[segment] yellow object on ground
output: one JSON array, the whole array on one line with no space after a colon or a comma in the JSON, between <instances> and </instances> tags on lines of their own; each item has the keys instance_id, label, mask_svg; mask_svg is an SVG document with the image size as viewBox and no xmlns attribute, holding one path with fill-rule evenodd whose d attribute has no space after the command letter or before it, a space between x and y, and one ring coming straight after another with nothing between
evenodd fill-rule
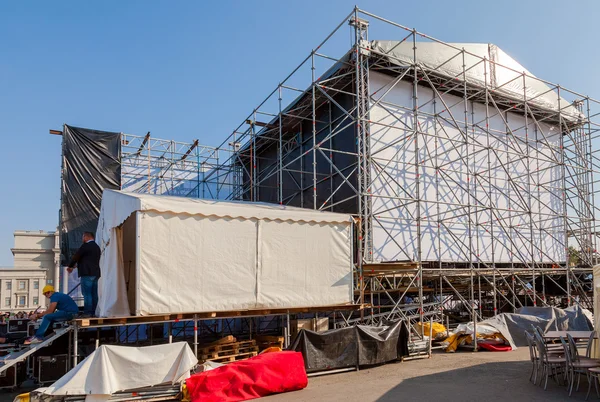
<instances>
[{"instance_id":1,"label":"yellow object on ground","mask_svg":"<svg viewBox=\"0 0 600 402\"><path fill-rule=\"evenodd\" d=\"M188 402L190 401L190 397L189 392L185 383L182 386L182 397L181 401L184 402Z\"/></svg>"},{"instance_id":2,"label":"yellow object on ground","mask_svg":"<svg viewBox=\"0 0 600 402\"><path fill-rule=\"evenodd\" d=\"M15 397L14 401L12 402L29 402L30 400L30 393L24 393Z\"/></svg>"},{"instance_id":3,"label":"yellow object on ground","mask_svg":"<svg viewBox=\"0 0 600 402\"><path fill-rule=\"evenodd\" d=\"M445 352L455 352L460 345L471 345L473 342L472 335L459 332L450 335L443 343L446 347ZM483 334L477 333L477 339L494 339L503 340L507 344L509 343L503 335L499 333L491 334Z\"/></svg>"},{"instance_id":4,"label":"yellow object on ground","mask_svg":"<svg viewBox=\"0 0 600 402\"><path fill-rule=\"evenodd\" d=\"M432 326L432 335L435 340L441 338L446 337L447 333L446 327L440 323L434 322ZM419 322L415 324L415 328L419 334L422 333L426 336L429 336L430 330L430 323L428 322L423 323Z\"/></svg>"}]
</instances>

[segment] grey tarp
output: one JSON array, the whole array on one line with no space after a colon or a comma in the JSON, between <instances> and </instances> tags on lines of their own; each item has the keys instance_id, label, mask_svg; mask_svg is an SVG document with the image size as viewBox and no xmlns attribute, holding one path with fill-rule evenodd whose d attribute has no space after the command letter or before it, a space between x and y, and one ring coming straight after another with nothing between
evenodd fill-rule
<instances>
[{"instance_id":1,"label":"grey tarp","mask_svg":"<svg viewBox=\"0 0 600 402\"><path fill-rule=\"evenodd\" d=\"M320 371L365 365L381 364L408 355L408 331L405 324L401 321L396 321L387 325L378 327L372 326L358 326L331 330L320 333L305 330L301 330L289 349L301 352L303 355L307 372Z\"/></svg>"},{"instance_id":2,"label":"grey tarp","mask_svg":"<svg viewBox=\"0 0 600 402\"><path fill-rule=\"evenodd\" d=\"M81 244L81 237L84 231L95 232L100 211L103 189L120 189L121 183L121 167L120 163L121 137L120 133L93 130L65 125L63 132L63 163L61 203L61 231L62 237L61 252L64 259L70 259Z\"/></svg>"},{"instance_id":3,"label":"grey tarp","mask_svg":"<svg viewBox=\"0 0 600 402\"><path fill-rule=\"evenodd\" d=\"M509 342L514 349L520 346L527 346L527 343L524 331L532 332L532 325L540 328L545 332L551 330L561 330L584 331L593 330L593 326L587 317L584 309L578 306L574 306L567 309L560 309L552 307L524 307L516 310L516 313L504 313L480 322L478 325L488 325L497 329Z\"/></svg>"}]
</instances>

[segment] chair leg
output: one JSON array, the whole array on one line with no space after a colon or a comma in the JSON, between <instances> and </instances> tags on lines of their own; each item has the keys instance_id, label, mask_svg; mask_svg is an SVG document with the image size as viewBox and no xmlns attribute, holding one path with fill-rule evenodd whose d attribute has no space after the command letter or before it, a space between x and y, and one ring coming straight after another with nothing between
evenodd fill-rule
<instances>
[{"instance_id":1,"label":"chair leg","mask_svg":"<svg viewBox=\"0 0 600 402\"><path fill-rule=\"evenodd\" d=\"M577 383L575 391L577 392L579 390L580 382L581 374L579 371L577 374Z\"/></svg>"},{"instance_id":2,"label":"chair leg","mask_svg":"<svg viewBox=\"0 0 600 402\"><path fill-rule=\"evenodd\" d=\"M597 396L598 397L600 398L600 394L599 390L598 383L600 380L600 378L596 375L593 376L595 388Z\"/></svg>"},{"instance_id":3,"label":"chair leg","mask_svg":"<svg viewBox=\"0 0 600 402\"><path fill-rule=\"evenodd\" d=\"M587 401L589 398L589 397L591 390L592 384L591 379L591 377L588 385L588 389L587 391L585 400ZM592 378L593 378L595 379L596 378L592 376Z\"/></svg>"},{"instance_id":4,"label":"chair leg","mask_svg":"<svg viewBox=\"0 0 600 402\"><path fill-rule=\"evenodd\" d=\"M572 369L572 374L571 381L569 387L569 398L572 394L573 388L574 388L575 380L575 374L573 370Z\"/></svg>"},{"instance_id":5,"label":"chair leg","mask_svg":"<svg viewBox=\"0 0 600 402\"><path fill-rule=\"evenodd\" d=\"M535 367L535 362L532 362L532 367L529 380L531 383L534 377Z\"/></svg>"}]
</instances>

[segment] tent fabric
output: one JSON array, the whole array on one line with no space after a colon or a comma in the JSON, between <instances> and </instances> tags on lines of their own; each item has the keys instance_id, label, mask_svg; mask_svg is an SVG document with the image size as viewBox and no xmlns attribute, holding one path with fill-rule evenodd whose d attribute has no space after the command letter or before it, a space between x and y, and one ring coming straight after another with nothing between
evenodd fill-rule
<instances>
[{"instance_id":1,"label":"tent fabric","mask_svg":"<svg viewBox=\"0 0 600 402\"><path fill-rule=\"evenodd\" d=\"M168 383L175 384L189 377L191 370L198 362L188 344L183 342L169 344L143 347L133 347L106 345L102 345L74 368L58 380L51 386L42 390L43 394L56 396L65 395L86 395L86 401L104 401L109 399L111 394L119 391L128 390Z\"/></svg>"},{"instance_id":2,"label":"tent fabric","mask_svg":"<svg viewBox=\"0 0 600 402\"><path fill-rule=\"evenodd\" d=\"M521 101L526 97L528 102L539 107L556 111L561 111L562 117L571 120L583 119L582 114L566 100L558 97L555 91L545 83L537 78L514 59L497 46L493 44L477 43L454 43L444 44L436 42L416 42L416 63L426 70L432 70L453 79L463 79L463 63L465 67L465 77L467 82L477 85L486 85L496 93ZM413 65L415 57L415 51L413 41L374 40L370 42L370 48L374 53L387 58L389 62L399 65ZM466 50L463 61L462 49ZM523 73L526 73L525 79L521 78Z\"/></svg>"},{"instance_id":3,"label":"tent fabric","mask_svg":"<svg viewBox=\"0 0 600 402\"><path fill-rule=\"evenodd\" d=\"M384 363L408 355L408 330L403 321L399 320L383 326L365 326L361 325L345 328L334 329L320 333L306 330L301 330L289 349L302 352L307 372L312 372Z\"/></svg>"},{"instance_id":4,"label":"tent fabric","mask_svg":"<svg viewBox=\"0 0 600 402\"><path fill-rule=\"evenodd\" d=\"M96 239L102 251L98 309L95 315L108 317L186 312L219 311L247 309L326 306L352 303L352 245L351 216L262 203L230 202L139 194L108 190L104 194ZM136 262L124 264L123 241L135 237ZM135 229L124 230L124 222L130 217L135 220ZM131 296L131 288L135 287L136 297Z\"/></svg>"},{"instance_id":5,"label":"tent fabric","mask_svg":"<svg viewBox=\"0 0 600 402\"><path fill-rule=\"evenodd\" d=\"M119 189L121 184L121 167L120 163L121 139L121 133L93 130L65 125L63 132L63 158L61 224L61 252L64 259L70 259L81 244L81 237L84 231L95 232L100 211L103 189Z\"/></svg>"},{"instance_id":6,"label":"tent fabric","mask_svg":"<svg viewBox=\"0 0 600 402\"><path fill-rule=\"evenodd\" d=\"M298 390L305 388L309 382L304 367L304 363L301 354L297 352L283 351L284 352L265 353L247 360L238 361L209 371L193 375L185 381L191 402L228 402L248 400L262 397L273 394Z\"/></svg>"}]
</instances>

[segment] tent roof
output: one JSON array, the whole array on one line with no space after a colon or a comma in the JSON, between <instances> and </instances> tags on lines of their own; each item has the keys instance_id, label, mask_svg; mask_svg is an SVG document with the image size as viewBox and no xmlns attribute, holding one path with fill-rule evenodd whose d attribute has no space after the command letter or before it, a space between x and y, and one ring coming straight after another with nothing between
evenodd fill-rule
<instances>
[{"instance_id":1,"label":"tent roof","mask_svg":"<svg viewBox=\"0 0 600 402\"><path fill-rule=\"evenodd\" d=\"M99 222L98 230L109 230L120 225L135 211L149 211L179 214L224 217L233 218L278 220L285 221L326 223L351 223L351 215L299 208L266 203L238 201L227 201L200 199L181 197L144 194L105 189L103 193L101 211L101 218Z\"/></svg>"}]
</instances>

